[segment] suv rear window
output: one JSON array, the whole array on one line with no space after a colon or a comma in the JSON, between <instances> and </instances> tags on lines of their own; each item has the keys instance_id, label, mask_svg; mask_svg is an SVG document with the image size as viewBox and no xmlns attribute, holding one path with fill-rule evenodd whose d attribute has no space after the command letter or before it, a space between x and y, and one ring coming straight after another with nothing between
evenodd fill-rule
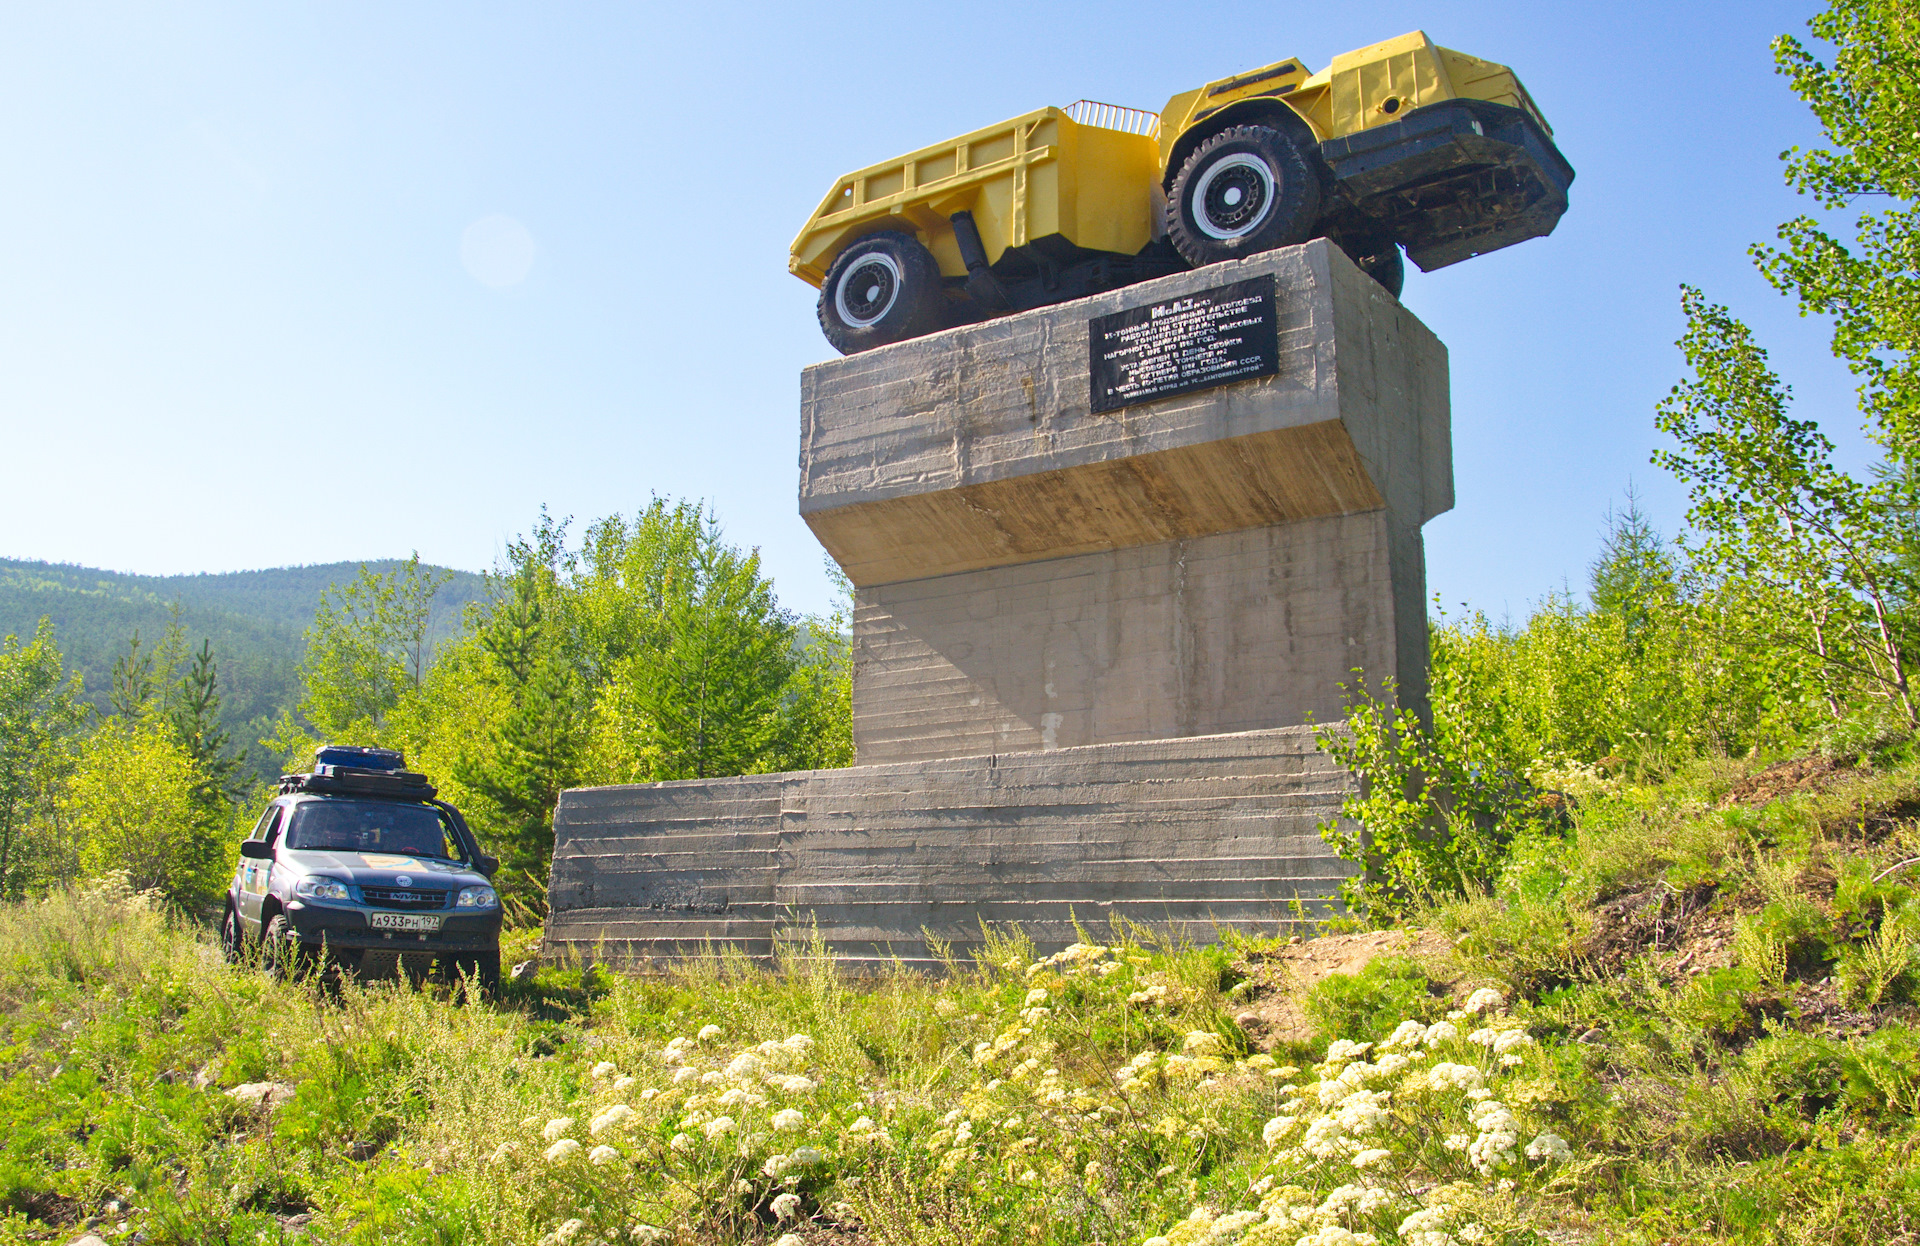
<instances>
[{"instance_id":1,"label":"suv rear window","mask_svg":"<svg viewBox=\"0 0 1920 1246\"><path fill-rule=\"evenodd\" d=\"M453 859L462 858L450 837L438 811L430 807L390 802L327 799L301 802L295 810L283 842L291 849L371 852Z\"/></svg>"}]
</instances>

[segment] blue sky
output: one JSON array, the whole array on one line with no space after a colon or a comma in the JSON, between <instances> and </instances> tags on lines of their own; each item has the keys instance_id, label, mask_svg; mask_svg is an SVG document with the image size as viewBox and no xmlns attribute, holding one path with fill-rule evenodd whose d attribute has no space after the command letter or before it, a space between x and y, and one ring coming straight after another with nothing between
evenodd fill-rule
<instances>
[{"instance_id":1,"label":"blue sky","mask_svg":"<svg viewBox=\"0 0 1920 1246\"><path fill-rule=\"evenodd\" d=\"M1430 585L1445 601L1518 616L1545 591L1582 584L1608 509L1632 478L1665 531L1677 528L1685 500L1649 459L1654 404L1678 378L1678 284L1691 281L1751 320L1801 401L1859 459L1851 379L1825 352L1826 333L1758 279L1744 250L1807 205L1782 186L1778 153L1816 138L1811 119L1772 70L1768 39L1804 28L1812 3L1050 4L963 5L7 4L0 63L0 449L0 554L160 574L405 555L482 570L546 508L584 523L662 494L710 500L734 541L759 546L784 602L805 611L827 606L823 554L795 513L798 369L831 353L814 323L813 291L784 272L786 245L838 173L1034 107L1086 97L1150 108L1202 81L1291 55L1320 68L1337 52L1422 27L1439 43L1514 66L1542 107L1579 177L1555 235L1410 280L1404 300L1451 348L1458 506L1426 527Z\"/></svg>"}]
</instances>

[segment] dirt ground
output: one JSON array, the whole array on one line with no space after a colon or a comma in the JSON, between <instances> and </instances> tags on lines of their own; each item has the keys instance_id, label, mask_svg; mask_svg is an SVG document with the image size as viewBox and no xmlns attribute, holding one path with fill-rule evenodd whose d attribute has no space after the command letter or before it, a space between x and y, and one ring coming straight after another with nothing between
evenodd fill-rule
<instances>
[{"instance_id":1,"label":"dirt ground","mask_svg":"<svg viewBox=\"0 0 1920 1246\"><path fill-rule=\"evenodd\" d=\"M1303 1008L1306 994L1314 985L1336 974L1356 975L1379 956L1392 954L1409 955L1427 965L1438 965L1452 950L1447 938L1435 931L1390 930L1321 937L1283 946L1243 965L1252 983L1245 1006L1234 1019L1257 1045L1266 1050L1280 1043L1310 1040L1314 1035Z\"/></svg>"}]
</instances>

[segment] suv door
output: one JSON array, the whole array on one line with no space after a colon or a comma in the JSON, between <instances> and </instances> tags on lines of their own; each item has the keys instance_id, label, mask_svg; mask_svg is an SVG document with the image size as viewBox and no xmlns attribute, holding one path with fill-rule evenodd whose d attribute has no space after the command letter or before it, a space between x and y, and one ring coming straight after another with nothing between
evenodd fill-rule
<instances>
[{"instance_id":1,"label":"suv door","mask_svg":"<svg viewBox=\"0 0 1920 1246\"><path fill-rule=\"evenodd\" d=\"M239 893L237 899L240 919L249 937L259 937L261 924L260 917L273 863L271 859L264 860L242 857L239 875ZM277 842L285 813L285 807L275 803L266 811L250 836L250 840L267 843L270 848Z\"/></svg>"}]
</instances>

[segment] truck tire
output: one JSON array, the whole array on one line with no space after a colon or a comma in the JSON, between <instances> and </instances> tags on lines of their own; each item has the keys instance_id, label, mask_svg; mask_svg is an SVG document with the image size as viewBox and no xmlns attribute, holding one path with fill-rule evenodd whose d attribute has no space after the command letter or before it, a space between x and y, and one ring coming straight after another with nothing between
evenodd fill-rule
<instances>
[{"instance_id":1,"label":"truck tire","mask_svg":"<svg viewBox=\"0 0 1920 1246\"><path fill-rule=\"evenodd\" d=\"M864 236L845 248L830 267L818 299L818 316L824 335L841 354L850 354L913 338L948 327L948 309L941 272L933 255L912 235L895 231L884 231Z\"/></svg>"},{"instance_id":2,"label":"truck tire","mask_svg":"<svg viewBox=\"0 0 1920 1246\"><path fill-rule=\"evenodd\" d=\"M1397 300L1404 289L1405 274L1404 260L1398 245L1390 239L1371 238L1338 239L1338 244L1361 271L1376 281Z\"/></svg>"},{"instance_id":3,"label":"truck tire","mask_svg":"<svg viewBox=\"0 0 1920 1246\"><path fill-rule=\"evenodd\" d=\"M1167 235L1184 258L1196 267L1243 257L1308 240L1321 214L1322 182L1307 158L1285 132L1265 126L1244 125L1227 128L1203 141L1189 156L1174 179L1167 209Z\"/></svg>"}]
</instances>

